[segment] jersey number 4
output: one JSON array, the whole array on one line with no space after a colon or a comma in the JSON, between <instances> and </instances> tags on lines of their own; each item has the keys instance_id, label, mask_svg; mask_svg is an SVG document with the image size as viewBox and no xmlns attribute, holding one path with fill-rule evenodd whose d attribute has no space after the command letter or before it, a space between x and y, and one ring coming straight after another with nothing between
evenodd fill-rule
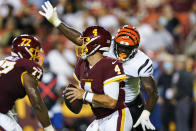
<instances>
[{"instance_id":1,"label":"jersey number 4","mask_svg":"<svg viewBox=\"0 0 196 131\"><path fill-rule=\"evenodd\" d=\"M116 65L114 69L115 71L115 73L116 71L119 76L121 73L120 69L118 65Z\"/></svg>"},{"instance_id":2,"label":"jersey number 4","mask_svg":"<svg viewBox=\"0 0 196 131\"><path fill-rule=\"evenodd\" d=\"M0 63L0 74L6 74L13 69L15 64L16 64L16 62L4 60L1 60Z\"/></svg>"}]
</instances>

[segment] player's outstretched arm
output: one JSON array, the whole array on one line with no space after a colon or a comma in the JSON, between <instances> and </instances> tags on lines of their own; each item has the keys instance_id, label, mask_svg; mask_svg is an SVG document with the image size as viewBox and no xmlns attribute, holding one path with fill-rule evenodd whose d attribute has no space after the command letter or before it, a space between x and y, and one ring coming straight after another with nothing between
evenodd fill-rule
<instances>
[{"instance_id":1,"label":"player's outstretched arm","mask_svg":"<svg viewBox=\"0 0 196 131\"><path fill-rule=\"evenodd\" d=\"M27 73L23 75L23 81L25 89L26 92L28 96L32 106L35 112L38 119L44 128L45 131L54 131L54 129L51 124L48 114L48 111L40 95L39 91L37 87L38 86L38 82L34 77Z\"/></svg>"},{"instance_id":2,"label":"player's outstretched arm","mask_svg":"<svg viewBox=\"0 0 196 131\"><path fill-rule=\"evenodd\" d=\"M70 27L69 27L63 23L61 23L57 28L63 33L65 37L72 41L73 43L79 46L81 46L83 41L80 39L81 33L74 29Z\"/></svg>"},{"instance_id":3,"label":"player's outstretched arm","mask_svg":"<svg viewBox=\"0 0 196 131\"><path fill-rule=\"evenodd\" d=\"M77 45L82 45L82 41L79 39L81 34L81 33L74 29L70 27L65 24L59 19L57 14L56 7L54 8L49 1L46 1L42 6L43 11L39 11L39 13L47 19L52 25L60 30L65 36L66 37L70 40Z\"/></svg>"},{"instance_id":4,"label":"player's outstretched arm","mask_svg":"<svg viewBox=\"0 0 196 131\"><path fill-rule=\"evenodd\" d=\"M153 78L152 77L152 76L148 77L142 77L140 78L142 86L144 89L147 95L147 101L145 105L145 108L141 115L134 126L132 127L137 127L141 122L142 127L144 131L145 131L147 127L147 129L155 130L155 128L150 121L149 117L151 112L152 112L156 104L158 97L157 87Z\"/></svg>"}]
</instances>

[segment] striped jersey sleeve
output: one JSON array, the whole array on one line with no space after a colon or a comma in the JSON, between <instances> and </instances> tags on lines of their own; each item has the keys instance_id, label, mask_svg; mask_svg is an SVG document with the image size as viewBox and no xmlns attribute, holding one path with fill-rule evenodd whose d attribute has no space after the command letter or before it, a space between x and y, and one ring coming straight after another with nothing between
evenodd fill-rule
<instances>
[{"instance_id":1,"label":"striped jersey sleeve","mask_svg":"<svg viewBox=\"0 0 196 131\"><path fill-rule=\"evenodd\" d=\"M152 75L153 71L152 60L150 60L149 58L147 59L144 61L143 60L143 64L138 68L138 72L137 72L139 77L147 77Z\"/></svg>"}]
</instances>

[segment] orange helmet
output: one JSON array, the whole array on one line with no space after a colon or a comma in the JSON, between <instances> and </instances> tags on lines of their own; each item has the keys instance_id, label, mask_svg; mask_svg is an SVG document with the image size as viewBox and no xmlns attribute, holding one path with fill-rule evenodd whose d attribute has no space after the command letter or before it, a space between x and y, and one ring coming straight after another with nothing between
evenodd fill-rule
<instances>
[{"instance_id":1,"label":"orange helmet","mask_svg":"<svg viewBox=\"0 0 196 131\"><path fill-rule=\"evenodd\" d=\"M139 33L135 27L129 25L125 25L123 28L118 31L114 39L115 44L114 49L115 52L114 52L118 59L123 60L121 61L125 61L129 59L130 58L134 57L134 56L137 51L137 49L139 46L140 41L140 37Z\"/></svg>"}]
</instances>

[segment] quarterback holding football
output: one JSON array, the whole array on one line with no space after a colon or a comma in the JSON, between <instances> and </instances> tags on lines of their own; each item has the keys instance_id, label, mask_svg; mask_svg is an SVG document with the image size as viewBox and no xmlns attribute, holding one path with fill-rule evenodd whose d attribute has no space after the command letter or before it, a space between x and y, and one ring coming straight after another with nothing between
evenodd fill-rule
<instances>
[{"instance_id":1,"label":"quarterback holding football","mask_svg":"<svg viewBox=\"0 0 196 131\"><path fill-rule=\"evenodd\" d=\"M132 115L134 127L132 130L140 131L143 130L155 130L155 128L150 121L149 117L155 106L157 101L158 97L157 87L154 80L152 76L153 70L152 64L152 60L146 55L138 49L140 42L140 37L139 33L135 27L127 25L120 29L117 33L110 47L110 51L108 53L104 53L104 55L121 60L123 63L123 68L127 78L125 81L125 101ZM70 40L74 43L81 46L82 42L80 39L81 33L66 25L59 19L55 7L54 9L48 0L42 7L44 12L40 11L39 13L47 19L53 26L57 28ZM141 96L140 89L141 84L147 95L147 99L145 103L144 100Z\"/></svg>"}]
</instances>

